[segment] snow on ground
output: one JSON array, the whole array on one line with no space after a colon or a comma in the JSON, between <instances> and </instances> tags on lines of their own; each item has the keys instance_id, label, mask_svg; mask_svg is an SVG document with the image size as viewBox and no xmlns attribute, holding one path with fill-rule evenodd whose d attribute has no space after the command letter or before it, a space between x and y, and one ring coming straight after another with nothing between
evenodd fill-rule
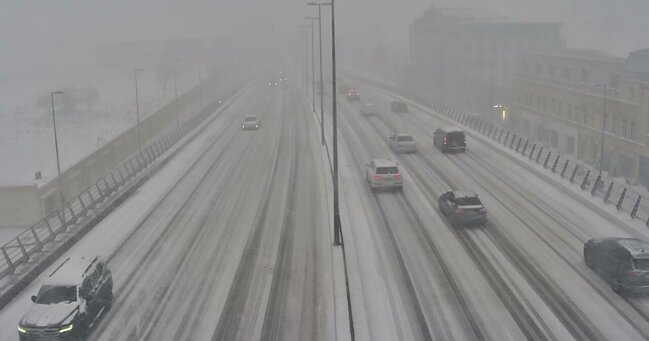
<instances>
[{"instance_id":1,"label":"snow on ground","mask_svg":"<svg viewBox=\"0 0 649 341\"><path fill-rule=\"evenodd\" d=\"M44 178L50 178L56 175L56 163L50 95L51 91L62 90L68 94L55 95L55 103L61 167L65 169L112 139L128 128L136 123L135 92L133 71L119 73L115 71L81 67L73 73L68 73L5 75L0 82L0 159L3 165L0 169L0 185L30 184L34 182L34 172L41 171ZM141 119L159 109L174 98L173 79L167 86L166 98L157 80L154 67L148 68L144 67L144 71L138 73L138 84ZM79 101L77 113L64 112L62 102L62 96L84 93L89 93L92 88L98 96L95 101ZM198 83L197 75L187 72L178 74L178 94L182 94Z\"/></svg>"}]
</instances>

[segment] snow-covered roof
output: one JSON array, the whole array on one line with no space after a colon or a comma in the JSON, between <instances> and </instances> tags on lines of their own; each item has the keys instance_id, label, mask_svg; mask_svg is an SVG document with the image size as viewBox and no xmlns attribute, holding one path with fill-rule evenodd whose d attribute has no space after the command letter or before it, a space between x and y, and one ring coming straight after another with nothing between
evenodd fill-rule
<instances>
[{"instance_id":1,"label":"snow-covered roof","mask_svg":"<svg viewBox=\"0 0 649 341\"><path fill-rule=\"evenodd\" d=\"M453 191L455 199L456 198L462 198L473 197L477 197L477 195L475 192L469 191Z\"/></svg>"},{"instance_id":2,"label":"snow-covered roof","mask_svg":"<svg viewBox=\"0 0 649 341\"><path fill-rule=\"evenodd\" d=\"M100 259L97 257L68 257L52 272L44 284L51 285L80 285L83 280L84 274L93 262Z\"/></svg>"},{"instance_id":3,"label":"snow-covered roof","mask_svg":"<svg viewBox=\"0 0 649 341\"><path fill-rule=\"evenodd\" d=\"M439 129L445 132L464 132L464 129L454 126L450 126L452 127L440 127Z\"/></svg>"},{"instance_id":4,"label":"snow-covered roof","mask_svg":"<svg viewBox=\"0 0 649 341\"><path fill-rule=\"evenodd\" d=\"M396 162L389 159L377 159L373 160L376 167L393 167L397 166L397 163Z\"/></svg>"}]
</instances>

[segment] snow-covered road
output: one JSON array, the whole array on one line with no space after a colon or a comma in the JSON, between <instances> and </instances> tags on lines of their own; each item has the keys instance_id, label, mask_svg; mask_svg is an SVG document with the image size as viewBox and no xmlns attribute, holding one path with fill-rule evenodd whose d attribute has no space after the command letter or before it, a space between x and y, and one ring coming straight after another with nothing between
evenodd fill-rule
<instances>
[{"instance_id":1,"label":"snow-covered road","mask_svg":"<svg viewBox=\"0 0 649 341\"><path fill-rule=\"evenodd\" d=\"M621 298L584 265L581 253L584 240L605 236L633 236L648 239L647 232L632 225L618 225L520 166L507 154L469 134L467 153L444 155L432 146L432 130L447 123L445 119L411 106L409 113L395 114L388 111L393 95L361 84L361 97L376 104L378 116L360 116L358 103L339 101L341 213L354 332L357 340L645 340L649 338L649 301L642 297ZM331 190L327 163L322 157L317 121L296 85L269 87L264 82L250 87L144 186L72 248L68 254L99 254L106 258L114 276L115 304L91 334L93 340L334 340L348 338L346 296L339 291L343 271L340 248L333 246L329 217ZM437 208L437 197L451 188L477 191L488 211L489 221L483 226L453 229ZM374 158L391 158L400 162L405 183L403 192L371 192L364 178L364 164ZM31 304L30 298L49 270L0 312L0 340L17 340L16 323ZM406 131L414 135L420 150L410 155L395 154L388 148L387 137L392 131ZM258 114L262 124L258 131L242 131L239 124L245 114ZM326 132L330 135L331 116L325 116Z\"/></svg>"}]
</instances>

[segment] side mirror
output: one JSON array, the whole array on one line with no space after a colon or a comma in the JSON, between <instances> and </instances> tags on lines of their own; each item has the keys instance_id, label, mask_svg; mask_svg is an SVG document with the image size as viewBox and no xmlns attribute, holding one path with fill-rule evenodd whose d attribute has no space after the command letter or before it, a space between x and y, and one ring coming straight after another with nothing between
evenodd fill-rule
<instances>
[{"instance_id":1,"label":"side mirror","mask_svg":"<svg viewBox=\"0 0 649 341\"><path fill-rule=\"evenodd\" d=\"M35 303L36 301L37 296L33 295L31 297L31 301Z\"/></svg>"}]
</instances>

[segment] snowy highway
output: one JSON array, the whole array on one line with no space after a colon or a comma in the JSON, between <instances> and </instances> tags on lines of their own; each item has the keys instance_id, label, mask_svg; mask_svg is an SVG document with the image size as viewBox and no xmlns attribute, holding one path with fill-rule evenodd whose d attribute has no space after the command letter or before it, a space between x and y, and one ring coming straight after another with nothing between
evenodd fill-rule
<instances>
[{"instance_id":1,"label":"snowy highway","mask_svg":"<svg viewBox=\"0 0 649 341\"><path fill-rule=\"evenodd\" d=\"M432 130L453 123L411 104L409 113L394 114L388 109L396 96L365 84L358 84L362 100L375 103L378 115L360 116L359 105L339 98L341 210L346 266L342 262L341 248L334 246L330 224L331 184L327 152L321 148L318 122L302 90L294 83L271 88L262 80L245 88L240 96L214 114L216 118L156 175L79 242L67 254L100 254L114 275L114 306L92 330L91 340L346 340L351 338L344 281L347 274L355 340L649 340L649 299L619 296L583 263L582 244L590 238L610 236L647 238L647 231L633 224L618 225L517 164L495 144L468 132L466 154L443 154L432 145ZM449 190L471 190L477 192L489 213L485 226L454 229L437 208L438 196ZM389 158L399 162L405 179L403 192L371 192L365 177L365 163L375 158ZM18 340L16 326L50 268L0 312L0 340ZM393 131L412 133L420 149L414 154L393 154L386 140ZM248 113L260 117L260 129L252 131L241 130L241 122ZM326 135L330 137L331 111L325 110Z\"/></svg>"}]
</instances>

